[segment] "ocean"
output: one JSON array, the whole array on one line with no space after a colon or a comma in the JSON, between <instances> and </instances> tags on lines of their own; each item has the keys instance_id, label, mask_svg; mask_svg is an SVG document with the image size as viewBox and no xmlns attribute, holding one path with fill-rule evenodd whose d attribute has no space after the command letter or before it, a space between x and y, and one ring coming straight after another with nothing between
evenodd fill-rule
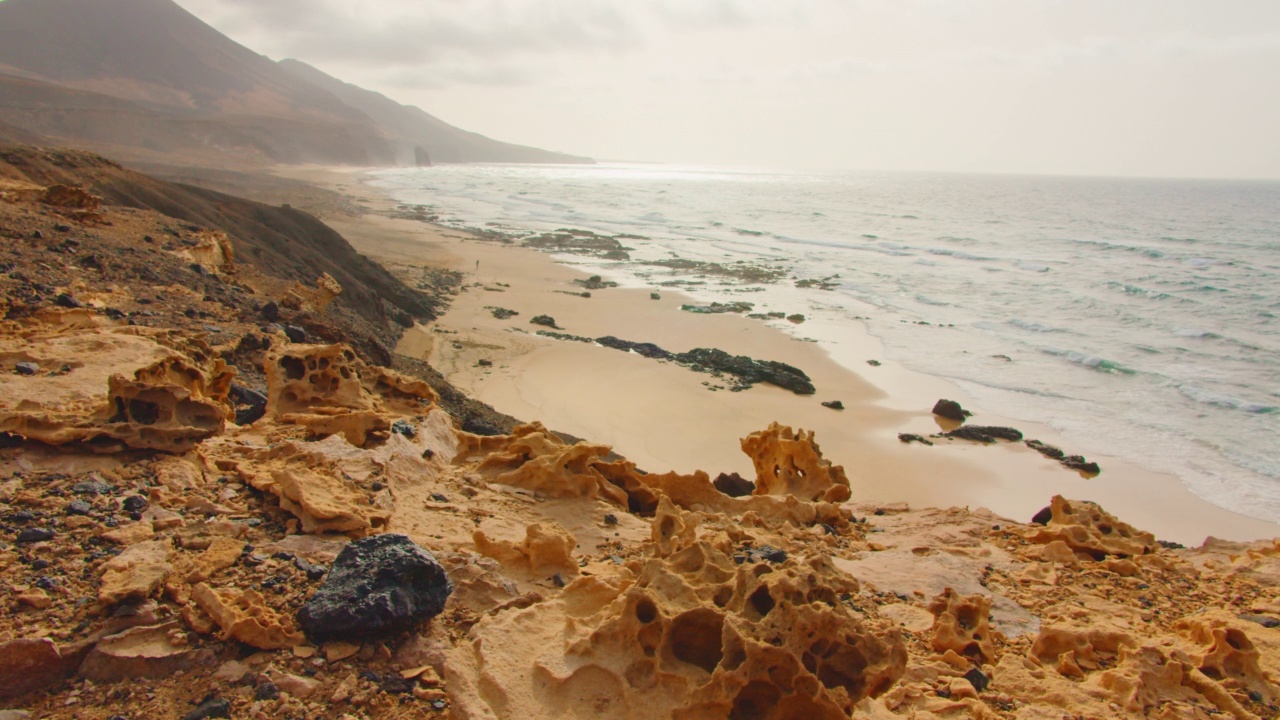
<instances>
[{"instance_id":1,"label":"ocean","mask_svg":"<svg viewBox=\"0 0 1280 720\"><path fill-rule=\"evenodd\" d=\"M883 343L885 357L906 367L956 382L980 410L1055 427L1077 452L1109 454L1178 476L1193 492L1214 504L1252 517L1280 521L1280 182L858 172L807 172L603 163L595 166L461 165L376 171L375 183L401 203L426 206L443 225L503 232L517 238L564 228L617 236L630 249L627 262L573 256L574 263L630 287L678 287L705 302L751 302L755 312L802 313L835 336L815 335L815 323L769 322L789 332L832 344L841 328L859 322ZM749 284L645 263L676 258L725 264L738 262L786 271L777 282ZM832 355L862 374L869 372L862 360ZM800 288L801 279L824 281Z\"/></svg>"}]
</instances>

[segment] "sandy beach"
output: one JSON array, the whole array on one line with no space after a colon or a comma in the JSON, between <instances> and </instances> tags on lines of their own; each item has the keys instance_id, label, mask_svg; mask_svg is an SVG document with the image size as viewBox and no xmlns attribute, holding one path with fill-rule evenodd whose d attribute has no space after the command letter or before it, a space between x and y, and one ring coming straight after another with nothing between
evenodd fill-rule
<instances>
[{"instance_id":1,"label":"sandy beach","mask_svg":"<svg viewBox=\"0 0 1280 720\"><path fill-rule=\"evenodd\" d=\"M1223 510L1195 496L1174 476L1155 473L1070 443L1045 425L983 413L954 385L882 360L878 340L851 326L835 350L843 357L883 361L856 373L835 362L827 350L758 321L733 314L701 315L679 310L689 298L663 288L657 301L645 290L610 288L579 297L586 274L549 254L477 239L462 232L378 214L395 206L357 171L290 167L279 172L351 195L370 214L324 218L360 251L392 264L437 265L465 273L465 289L436 324L407 331L397 351L428 361L465 392L516 418L540 421L552 429L613 446L616 451L650 472L738 472L750 477L751 460L738 449L739 439L774 422L814 431L825 457L847 469L856 501L917 507L985 507L1000 515L1025 522L1055 495L1095 501L1117 516L1164 539L1197 546L1210 536L1240 541L1280 535L1280 526ZM564 333L592 338L610 335L634 342L651 342L675 353L706 347L797 366L811 377L818 393L805 397L763 383L740 393L714 387L727 384L679 365L605 347L538 336L530 320L535 315L551 315ZM1030 437L1099 462L1103 473L1089 479L1015 442L988 446L944 438L931 447L898 442L897 433L933 434L943 429L929 410L942 397L956 400L976 414L973 423L1014 426ZM494 318L493 307L520 313L507 319ZM840 400L846 409L833 411L820 403Z\"/></svg>"}]
</instances>

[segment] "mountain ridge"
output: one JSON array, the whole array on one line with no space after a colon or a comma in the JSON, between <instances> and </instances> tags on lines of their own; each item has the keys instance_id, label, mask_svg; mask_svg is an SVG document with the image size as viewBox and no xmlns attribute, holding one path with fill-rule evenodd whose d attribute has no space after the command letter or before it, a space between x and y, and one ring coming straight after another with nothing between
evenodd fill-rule
<instances>
[{"instance_id":1,"label":"mountain ridge","mask_svg":"<svg viewBox=\"0 0 1280 720\"><path fill-rule=\"evenodd\" d=\"M21 130L129 158L137 156L187 156L190 161L219 164L218 160L265 164L312 162L376 166L422 164L425 155L438 162L591 162L585 158L501 142L457 128L421 110L334 78L298 61L277 62L232 40L170 0L5 0L0 3L0 121Z\"/></svg>"}]
</instances>

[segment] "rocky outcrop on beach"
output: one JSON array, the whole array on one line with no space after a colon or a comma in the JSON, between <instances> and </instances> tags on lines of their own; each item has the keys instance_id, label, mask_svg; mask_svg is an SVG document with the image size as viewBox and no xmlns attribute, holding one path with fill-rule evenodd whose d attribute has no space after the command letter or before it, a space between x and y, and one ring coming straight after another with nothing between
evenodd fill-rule
<instances>
[{"instance_id":1,"label":"rocky outcrop on beach","mask_svg":"<svg viewBox=\"0 0 1280 720\"><path fill-rule=\"evenodd\" d=\"M236 261L231 272L206 273L143 239L160 217L103 207L97 225L81 224L23 195L29 188L0 197L2 316L0 326L0 582L0 709L42 718L565 718L1141 718L1276 717L1280 700L1280 540L1176 549L1090 503L1058 497L1026 525L970 508L928 509L861 502L859 458L826 458L814 433L774 422L740 440L755 476L644 472L599 443L566 440L536 422L499 428L419 377L391 369L338 337L326 311L295 309L283 301L293 285ZM260 416L241 425L236 416L246 382L263 397ZM260 315L268 300L276 302L280 322L306 329L303 343ZM34 271L53 257L71 259L59 273Z\"/></svg>"}]
</instances>

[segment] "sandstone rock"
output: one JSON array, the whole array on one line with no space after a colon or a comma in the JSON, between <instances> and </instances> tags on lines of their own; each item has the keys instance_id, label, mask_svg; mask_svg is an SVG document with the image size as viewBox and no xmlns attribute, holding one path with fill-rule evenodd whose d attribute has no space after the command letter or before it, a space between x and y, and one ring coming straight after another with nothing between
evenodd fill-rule
<instances>
[{"instance_id":1,"label":"sandstone rock","mask_svg":"<svg viewBox=\"0 0 1280 720\"><path fill-rule=\"evenodd\" d=\"M516 427L512 435L482 439L468 434L459 434L459 457L465 457L472 452L470 448L482 449L489 454L477 469L492 482L525 489L551 497L602 497L625 508L627 494L605 477L596 466L612 449L606 446L580 442L570 446L538 423Z\"/></svg>"},{"instance_id":2,"label":"sandstone rock","mask_svg":"<svg viewBox=\"0 0 1280 720\"><path fill-rule=\"evenodd\" d=\"M96 644L80 667L79 674L95 682L107 683L136 678L163 678L190 666L193 661L193 653L178 622L171 622L161 625L134 628L104 638Z\"/></svg>"},{"instance_id":3,"label":"sandstone rock","mask_svg":"<svg viewBox=\"0 0 1280 720\"><path fill-rule=\"evenodd\" d=\"M314 679L290 674L280 673L272 675L272 681L282 693L286 693L295 698L304 699L311 697L321 687L321 683Z\"/></svg>"},{"instance_id":4,"label":"sandstone rock","mask_svg":"<svg viewBox=\"0 0 1280 720\"><path fill-rule=\"evenodd\" d=\"M314 288L308 288L300 283L295 283L280 300L280 304L291 309L322 313L334 299L340 296L343 291L341 285L331 276L327 273L323 273L316 281Z\"/></svg>"},{"instance_id":5,"label":"sandstone rock","mask_svg":"<svg viewBox=\"0 0 1280 720\"><path fill-rule=\"evenodd\" d=\"M127 600L141 600L150 596L158 589L173 569L169 561L173 551L171 543L167 538L140 543L132 546L119 555L104 563L102 581L98 596L100 602L110 605Z\"/></svg>"},{"instance_id":6,"label":"sandstone rock","mask_svg":"<svg viewBox=\"0 0 1280 720\"><path fill-rule=\"evenodd\" d=\"M111 542L119 545L130 546L138 544L156 537L152 523L145 520L123 525L114 530L104 532L102 537Z\"/></svg>"},{"instance_id":7,"label":"sandstone rock","mask_svg":"<svg viewBox=\"0 0 1280 720\"><path fill-rule=\"evenodd\" d=\"M231 566L239 559L245 546L244 542L233 538L219 537L214 539L210 546L191 562L191 566L185 577L186 582L195 584L206 581L216 573Z\"/></svg>"},{"instance_id":8,"label":"sandstone rock","mask_svg":"<svg viewBox=\"0 0 1280 720\"><path fill-rule=\"evenodd\" d=\"M802 429L798 432L773 422L767 430L751 434L742 440L742 449L752 460L756 470L755 495L792 495L804 501L821 501L837 503L848 500L851 495L848 480L841 466L833 465L823 458L812 431L807 433Z\"/></svg>"},{"instance_id":9,"label":"sandstone rock","mask_svg":"<svg viewBox=\"0 0 1280 720\"><path fill-rule=\"evenodd\" d=\"M312 642L349 639L358 640L405 630L440 613L453 588L445 571L431 554L403 535L382 534L353 542L340 553L323 585L308 601L298 614L299 624Z\"/></svg>"},{"instance_id":10,"label":"sandstone rock","mask_svg":"<svg viewBox=\"0 0 1280 720\"><path fill-rule=\"evenodd\" d=\"M261 594L254 590L239 592L232 590L215 590L202 582L193 588L190 598L221 628L223 636L267 651L297 645L302 639L292 621L267 605Z\"/></svg>"},{"instance_id":11,"label":"sandstone rock","mask_svg":"<svg viewBox=\"0 0 1280 720\"><path fill-rule=\"evenodd\" d=\"M576 575L579 569L571 554L578 543L573 535L555 523L535 523L527 526L525 538L519 542L489 539L482 530L475 531L473 539L480 554L495 559L506 568L541 577L546 577L558 573Z\"/></svg>"},{"instance_id":12,"label":"sandstone rock","mask_svg":"<svg viewBox=\"0 0 1280 720\"><path fill-rule=\"evenodd\" d=\"M28 378L0 374L0 431L51 444L113 440L132 448L174 451L189 449L198 441L222 431L231 409L226 397L232 375L225 363L202 342L176 333L139 327L110 327L0 335L0 360L17 355L37 358L41 364L72 367L71 372Z\"/></svg>"},{"instance_id":13,"label":"sandstone rock","mask_svg":"<svg viewBox=\"0 0 1280 720\"><path fill-rule=\"evenodd\" d=\"M83 211L92 213L98 211L101 206L102 198L93 195L82 188L78 187L59 184L55 184L44 189L39 198L40 203L56 208Z\"/></svg>"},{"instance_id":14,"label":"sandstone rock","mask_svg":"<svg viewBox=\"0 0 1280 720\"><path fill-rule=\"evenodd\" d=\"M1126 558L1153 553L1157 546L1154 536L1149 533L1137 530L1106 512L1094 503L1083 501L1070 501L1055 495L1050 506L1050 516L1045 525L1029 531L1028 538L1031 542L1045 544L1058 540L1062 541L1082 560L1103 560L1109 557Z\"/></svg>"},{"instance_id":15,"label":"sandstone rock","mask_svg":"<svg viewBox=\"0 0 1280 720\"><path fill-rule=\"evenodd\" d=\"M499 696L475 691L481 682L502 688L505 698L548 697L552 701L528 705L529 718L572 717L784 717L847 718L858 700L887 692L906 669L906 651L895 631L871 630L838 602L817 601L856 591L856 583L817 557L802 564L788 563L763 576L702 541L666 557L649 559L634 580L616 585L589 576L572 583L554 600L485 617L472 629L471 642L459 644L448 657L445 682L457 712L466 717L482 717L498 711Z\"/></svg>"},{"instance_id":16,"label":"sandstone rock","mask_svg":"<svg viewBox=\"0 0 1280 720\"><path fill-rule=\"evenodd\" d=\"M184 242L170 253L182 259L185 263L196 265L207 274L233 274L235 269L233 247L230 239L224 232L212 230L201 230L192 237L184 238Z\"/></svg>"},{"instance_id":17,"label":"sandstone rock","mask_svg":"<svg viewBox=\"0 0 1280 720\"><path fill-rule=\"evenodd\" d=\"M991 599L980 595L960 596L948 587L944 592L933 600L928 609L935 616L933 648L939 652L953 651L979 665L996 661L994 640L989 622Z\"/></svg>"},{"instance_id":18,"label":"sandstone rock","mask_svg":"<svg viewBox=\"0 0 1280 720\"><path fill-rule=\"evenodd\" d=\"M0 684L0 701L17 698L29 693L49 688L67 677L74 671L75 665L68 663L52 640L42 639L17 639L0 642L0 678L5 679Z\"/></svg>"},{"instance_id":19,"label":"sandstone rock","mask_svg":"<svg viewBox=\"0 0 1280 720\"><path fill-rule=\"evenodd\" d=\"M366 366L347 345L291 345L271 349L264 367L268 381L267 414L278 421L301 425L322 436L341 434L354 445L362 447L371 436L386 437L392 422L385 416L390 413L421 414L439 398L426 382L405 377L388 369Z\"/></svg>"}]
</instances>

